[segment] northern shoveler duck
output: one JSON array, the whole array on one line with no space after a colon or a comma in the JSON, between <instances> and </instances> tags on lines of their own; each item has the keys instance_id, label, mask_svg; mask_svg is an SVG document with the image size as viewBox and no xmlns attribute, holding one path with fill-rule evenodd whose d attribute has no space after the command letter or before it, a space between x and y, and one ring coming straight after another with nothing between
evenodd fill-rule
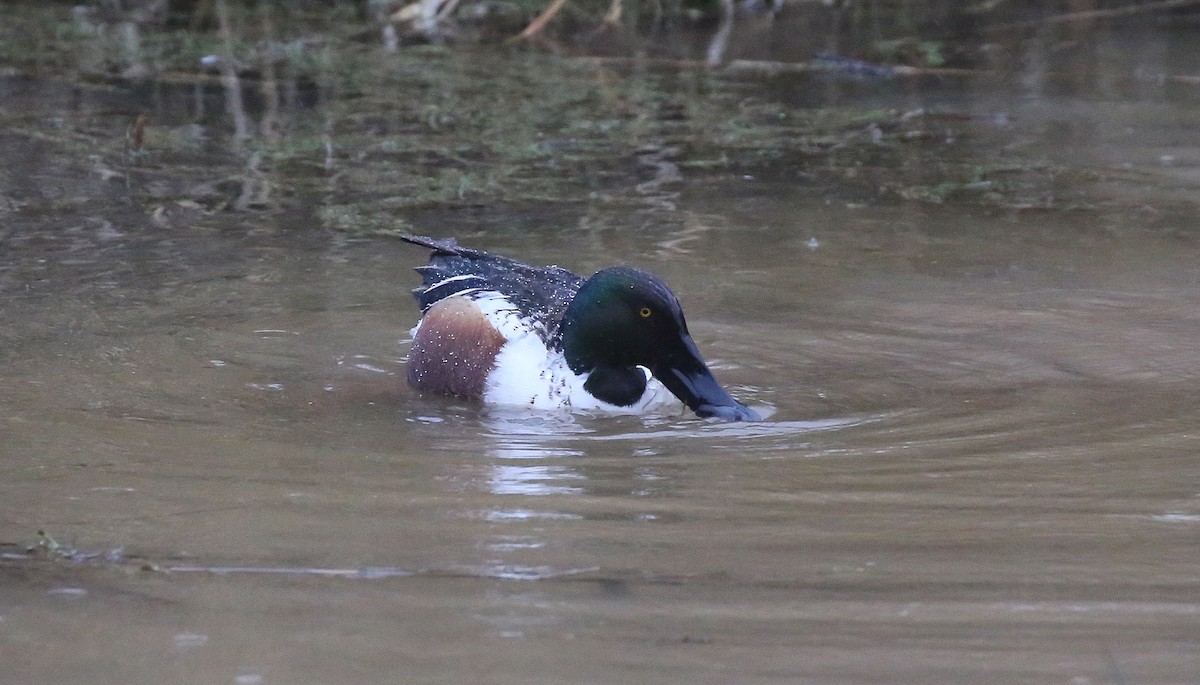
<instances>
[{"instance_id":1,"label":"northern shoveler duck","mask_svg":"<svg viewBox=\"0 0 1200 685\"><path fill-rule=\"evenodd\" d=\"M424 315L412 332L413 341L407 367L407 381L418 390L451 395L497 405L521 405L548 410L564 408L621 413L643 413L683 403L701 417L738 421L762 420L758 414L729 395L712 375L688 332L679 300L663 281L649 273L626 265L603 269L586 280L560 267L536 267L458 245L455 240L403 235L402 240L433 250L427 265L417 267L424 284L412 291Z\"/></svg>"}]
</instances>

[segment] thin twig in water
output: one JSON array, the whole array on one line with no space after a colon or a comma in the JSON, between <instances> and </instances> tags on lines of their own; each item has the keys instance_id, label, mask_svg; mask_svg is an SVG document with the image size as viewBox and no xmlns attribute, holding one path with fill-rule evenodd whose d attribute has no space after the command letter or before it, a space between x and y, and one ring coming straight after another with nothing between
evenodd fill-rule
<instances>
[{"instance_id":1,"label":"thin twig in water","mask_svg":"<svg viewBox=\"0 0 1200 685\"><path fill-rule=\"evenodd\" d=\"M216 0L215 4L218 16L219 32L223 42L224 53L220 62L220 70L226 93L226 107L234 122L235 130L235 143L239 144L250 137L248 121L243 102L239 79L237 75L234 58L233 39L226 0Z\"/></svg>"},{"instance_id":2,"label":"thin twig in water","mask_svg":"<svg viewBox=\"0 0 1200 685\"><path fill-rule=\"evenodd\" d=\"M545 26L562 8L566 3L567 0L555 0L519 34L510 40L513 41L531 38L543 30Z\"/></svg>"},{"instance_id":3,"label":"thin twig in water","mask_svg":"<svg viewBox=\"0 0 1200 685\"><path fill-rule=\"evenodd\" d=\"M262 69L261 89L264 100L263 114L260 123L260 131L265 139L275 141L279 137L276 125L280 102L275 66L274 43L274 33L272 17L273 5L267 0L259 0L258 8L260 25L266 47L261 51Z\"/></svg>"},{"instance_id":4,"label":"thin twig in water","mask_svg":"<svg viewBox=\"0 0 1200 685\"><path fill-rule=\"evenodd\" d=\"M1129 5L1115 8L1079 11L1028 21L986 27L985 32L996 32L1039 27L1043 25L1114 18L1139 14L1179 9L1191 6L1200 5L1200 0L1159 0L1161 1L1138 5Z\"/></svg>"},{"instance_id":5,"label":"thin twig in water","mask_svg":"<svg viewBox=\"0 0 1200 685\"><path fill-rule=\"evenodd\" d=\"M729 38L732 32L734 21L734 9L733 0L721 0L721 18L719 26L708 46L706 60L706 65L710 67L718 66L723 61Z\"/></svg>"},{"instance_id":6,"label":"thin twig in water","mask_svg":"<svg viewBox=\"0 0 1200 685\"><path fill-rule=\"evenodd\" d=\"M455 10L459 4L460 0L446 0L439 11L436 18L438 22L446 21Z\"/></svg>"},{"instance_id":7,"label":"thin twig in water","mask_svg":"<svg viewBox=\"0 0 1200 685\"><path fill-rule=\"evenodd\" d=\"M602 21L602 24L609 27L614 27L619 24L622 14L622 0L612 0L612 2Z\"/></svg>"}]
</instances>

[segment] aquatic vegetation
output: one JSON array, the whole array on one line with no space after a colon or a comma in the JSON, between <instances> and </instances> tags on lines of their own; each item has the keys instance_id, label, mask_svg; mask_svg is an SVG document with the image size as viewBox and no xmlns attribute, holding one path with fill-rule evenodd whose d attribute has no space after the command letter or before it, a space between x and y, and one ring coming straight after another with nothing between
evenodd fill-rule
<instances>
[{"instance_id":1,"label":"aquatic vegetation","mask_svg":"<svg viewBox=\"0 0 1200 685\"><path fill-rule=\"evenodd\" d=\"M83 551L71 546L59 542L42 530L38 530L36 543L27 548L26 553L29 558L35 558L81 562L101 561L106 563L115 564L124 561L125 557L124 550L120 547L98 551Z\"/></svg>"},{"instance_id":2,"label":"aquatic vegetation","mask_svg":"<svg viewBox=\"0 0 1200 685\"><path fill-rule=\"evenodd\" d=\"M736 185L746 177L787 183L852 202L956 203L1000 210L1139 207L1144 203L1095 197L1094 189L1124 184L1128 171L1078 166L1045 155L1044 142L1055 131L1022 125L1007 112L923 105L895 106L923 88L971 91L979 74L943 68L952 52L945 43L873 40L875 61L827 53L800 63L734 60L715 68L704 60L563 56L505 46L410 44L389 54L375 32L380 18L348 13L345 7L324 14L265 4L253 12L230 4L226 18L206 16L181 28L179 18L137 21L31 3L19 5L0 32L0 61L11 74L38 74L48 89L76 87L88 104L52 125L26 119L17 100L0 106L0 121L14 137L49 147L69 172L93 177L108 196L130 202L160 227L198 225L214 212L301 212L315 226L358 234L403 228L421 213L450 214L482 207L616 203L642 207L669 224L677 207L677 186L684 179ZM84 200L67 196L51 201L58 206ZM903 51L909 64L891 65Z\"/></svg>"}]
</instances>

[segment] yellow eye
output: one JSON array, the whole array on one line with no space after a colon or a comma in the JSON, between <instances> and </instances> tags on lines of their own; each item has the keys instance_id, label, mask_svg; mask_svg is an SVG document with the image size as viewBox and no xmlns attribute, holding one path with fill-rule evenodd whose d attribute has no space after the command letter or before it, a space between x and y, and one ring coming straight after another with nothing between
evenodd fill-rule
<instances>
[{"instance_id":1,"label":"yellow eye","mask_svg":"<svg viewBox=\"0 0 1200 685\"><path fill-rule=\"evenodd\" d=\"M648 318L652 315L652 310L648 307L643 307L639 313L642 318Z\"/></svg>"}]
</instances>

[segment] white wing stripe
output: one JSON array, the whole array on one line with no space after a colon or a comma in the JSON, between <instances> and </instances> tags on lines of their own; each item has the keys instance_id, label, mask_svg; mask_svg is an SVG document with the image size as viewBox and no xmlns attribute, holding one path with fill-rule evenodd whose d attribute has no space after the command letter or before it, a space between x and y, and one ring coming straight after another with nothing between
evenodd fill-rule
<instances>
[{"instance_id":1,"label":"white wing stripe","mask_svg":"<svg viewBox=\"0 0 1200 685\"><path fill-rule=\"evenodd\" d=\"M459 275L450 277L442 280L429 286L425 289L425 292L429 292L436 289L451 283L467 280L482 280L480 276L467 274L465 275Z\"/></svg>"}]
</instances>

